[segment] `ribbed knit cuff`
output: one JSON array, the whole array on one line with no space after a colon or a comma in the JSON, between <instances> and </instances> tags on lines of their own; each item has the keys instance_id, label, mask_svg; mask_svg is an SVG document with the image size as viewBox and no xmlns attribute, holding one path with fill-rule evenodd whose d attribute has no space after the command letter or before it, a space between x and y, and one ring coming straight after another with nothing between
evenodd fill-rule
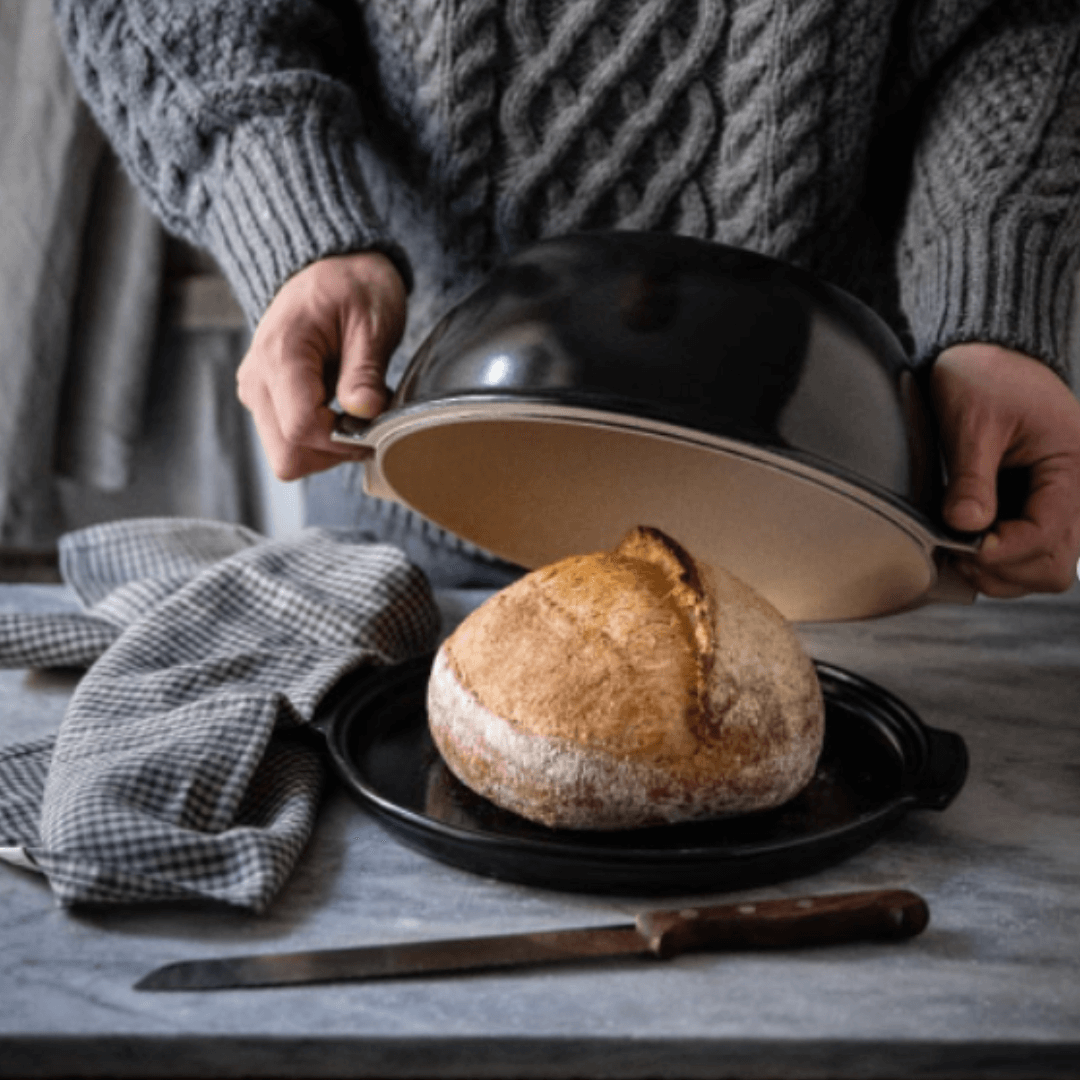
<instances>
[{"instance_id":1,"label":"ribbed knit cuff","mask_svg":"<svg viewBox=\"0 0 1080 1080\"><path fill-rule=\"evenodd\" d=\"M367 250L383 251L395 264L410 289L413 275L405 251L387 235L371 202L357 159L357 135L326 110L312 107L302 115L258 117L238 127L230 139L228 152L207 179L212 195L204 225L204 240L227 276L252 327L256 323L275 294L290 276L318 258Z\"/></svg>"},{"instance_id":2,"label":"ribbed knit cuff","mask_svg":"<svg viewBox=\"0 0 1080 1080\"><path fill-rule=\"evenodd\" d=\"M965 342L989 342L1022 352L1046 363L1067 381L1071 381L1069 351L1071 310L1080 272L1080 244L1070 240L1060 222L1028 218L1021 214L1000 213L991 221L974 219L957 222L954 228L940 228L917 249L904 250L901 259L902 300L914 337L917 363L930 362L944 347Z\"/></svg>"}]
</instances>

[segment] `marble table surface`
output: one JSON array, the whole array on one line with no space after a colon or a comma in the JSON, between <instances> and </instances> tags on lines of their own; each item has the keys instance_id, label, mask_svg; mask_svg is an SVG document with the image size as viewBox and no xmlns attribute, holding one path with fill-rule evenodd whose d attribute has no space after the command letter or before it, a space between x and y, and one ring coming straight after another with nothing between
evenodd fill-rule
<instances>
[{"instance_id":1,"label":"marble table surface","mask_svg":"<svg viewBox=\"0 0 1080 1080\"><path fill-rule=\"evenodd\" d=\"M63 910L36 874L0 864L0 1077L763 1077L1080 1077L1080 589L1065 596L933 607L870 622L801 628L811 654L871 679L900 697L928 723L963 735L972 757L968 782L947 811L912 811L868 850L809 878L742 893L685 898L689 902L885 887L915 888L931 905L931 926L904 944L862 944L799 952L690 955L664 963L642 961L434 979L206 993L140 994L131 985L154 966L185 958L620 922L656 899L572 894L493 881L438 863L398 843L340 789L330 795L296 874L264 917L221 908L146 907L118 910ZM74 682L63 674L0 671L0 743L31 739L58 727ZM62 586L0 586L0 610L42 610L71 603ZM441 598L449 625L479 597L457 592Z\"/></svg>"}]
</instances>

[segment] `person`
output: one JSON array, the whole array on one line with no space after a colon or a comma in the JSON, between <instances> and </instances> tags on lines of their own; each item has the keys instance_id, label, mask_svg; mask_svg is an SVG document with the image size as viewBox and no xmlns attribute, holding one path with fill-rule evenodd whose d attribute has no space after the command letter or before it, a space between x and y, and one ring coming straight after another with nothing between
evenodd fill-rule
<instances>
[{"instance_id":1,"label":"person","mask_svg":"<svg viewBox=\"0 0 1080 1080\"><path fill-rule=\"evenodd\" d=\"M867 301L892 324L918 365L931 365L930 384L947 460L946 522L960 530L992 529L962 570L982 593L1003 597L1066 589L1074 582L1080 547L1080 405L1069 388L1069 315L1080 267L1080 9L1070 0L563 0L295 0L54 0L58 26L81 90L132 176L170 229L214 254L255 327L237 382L273 468L282 479L311 476L359 459L358 451L330 441L331 397L356 416L373 417L386 407L388 382L443 310L481 281L501 257L538 238L591 228L670 230L756 250L806 267ZM996 523L995 480L1005 466L1029 469L1030 487L1021 517Z\"/></svg>"}]
</instances>

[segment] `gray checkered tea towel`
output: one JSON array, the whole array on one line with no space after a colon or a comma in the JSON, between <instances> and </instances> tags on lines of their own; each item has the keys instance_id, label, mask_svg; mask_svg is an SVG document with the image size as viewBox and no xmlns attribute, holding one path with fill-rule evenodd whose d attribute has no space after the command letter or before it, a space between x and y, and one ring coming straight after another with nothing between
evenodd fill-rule
<instances>
[{"instance_id":1,"label":"gray checkered tea towel","mask_svg":"<svg viewBox=\"0 0 1080 1080\"><path fill-rule=\"evenodd\" d=\"M42 870L61 904L133 902L202 897L263 911L287 877L312 830L323 780L321 755L296 734L340 677L362 665L397 663L435 648L440 616L426 577L395 546L352 542L347 534L311 529L288 541L270 541L245 528L205 521L150 519L105 524L67 535L60 541L61 571L85 610L41 615L0 614L0 665L21 667L90 666L76 688L55 738L0 749L0 844L10 859Z\"/></svg>"}]
</instances>

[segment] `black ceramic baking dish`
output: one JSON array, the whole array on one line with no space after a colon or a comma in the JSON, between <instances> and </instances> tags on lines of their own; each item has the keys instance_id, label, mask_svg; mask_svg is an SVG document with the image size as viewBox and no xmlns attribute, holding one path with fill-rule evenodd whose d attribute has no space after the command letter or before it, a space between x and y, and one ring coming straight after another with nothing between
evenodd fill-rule
<instances>
[{"instance_id":1,"label":"black ceramic baking dish","mask_svg":"<svg viewBox=\"0 0 1080 1080\"><path fill-rule=\"evenodd\" d=\"M738 890L808 875L864 850L911 809L945 809L965 783L968 761L966 746L957 734L926 726L911 709L874 683L827 664L817 664L826 704L826 741L814 779L797 798L772 811L692 824L640 830L595 833L546 829L496 807L459 784L443 763L428 734L425 699L431 656L390 668L358 671L344 680L320 709L315 725L325 735L334 769L351 794L399 840L447 864L497 879L561 890L647 895Z\"/></svg>"},{"instance_id":2,"label":"black ceramic baking dish","mask_svg":"<svg viewBox=\"0 0 1080 1080\"><path fill-rule=\"evenodd\" d=\"M933 599L971 599L971 590L947 572L950 550L972 550L973 540L950 533L939 521L943 466L928 409L902 346L887 325L859 300L791 265L715 243L661 234L602 232L546 240L517 254L441 320L411 361L386 412L370 424L341 416L335 437L368 448L368 490L405 503L439 524L513 562L532 569L570 554L611 548L632 525L654 525L677 539L697 559L724 566L763 594L789 619L803 621L859 618L893 612Z\"/></svg>"}]
</instances>

